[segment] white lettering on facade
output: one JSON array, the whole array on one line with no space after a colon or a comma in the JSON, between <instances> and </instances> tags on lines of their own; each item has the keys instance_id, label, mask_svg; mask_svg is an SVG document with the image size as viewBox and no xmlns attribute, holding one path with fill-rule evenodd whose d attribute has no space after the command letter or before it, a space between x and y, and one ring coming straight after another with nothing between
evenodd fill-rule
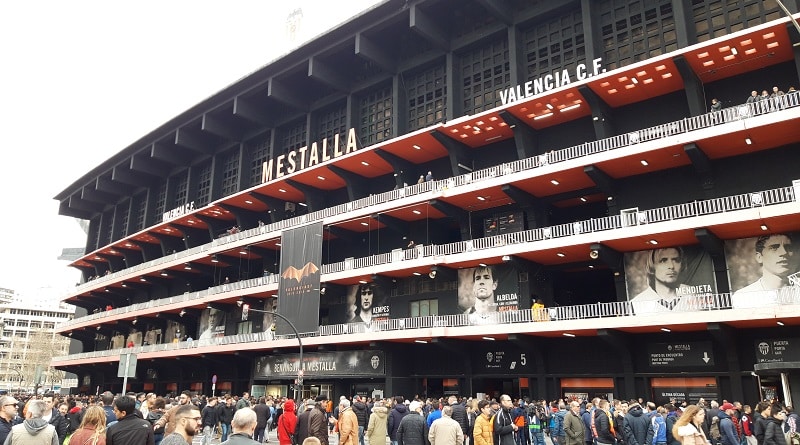
<instances>
[{"instance_id":1,"label":"white lettering on facade","mask_svg":"<svg viewBox=\"0 0 800 445\"><path fill-rule=\"evenodd\" d=\"M504 105L530 98L543 93L572 83L573 78L580 81L605 72L602 68L602 58L597 58L592 60L591 71L584 62L579 64L571 71L566 69L547 74L541 77L529 81L522 85L518 85L498 92L502 103Z\"/></svg>"},{"instance_id":2,"label":"white lettering on facade","mask_svg":"<svg viewBox=\"0 0 800 445\"><path fill-rule=\"evenodd\" d=\"M314 166L320 163L343 156L359 149L354 128L349 128L346 145L342 147L340 134L334 135L332 146L328 146L328 139L323 139L320 146L317 141L312 142L310 146L305 146L295 149L264 162L262 168L262 184L270 181Z\"/></svg>"}]
</instances>

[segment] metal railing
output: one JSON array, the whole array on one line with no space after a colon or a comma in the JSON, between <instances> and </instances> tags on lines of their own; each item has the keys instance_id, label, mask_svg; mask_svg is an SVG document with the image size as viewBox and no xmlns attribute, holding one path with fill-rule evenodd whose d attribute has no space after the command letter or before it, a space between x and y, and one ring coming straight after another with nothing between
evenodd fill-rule
<instances>
[{"instance_id":1,"label":"metal railing","mask_svg":"<svg viewBox=\"0 0 800 445\"><path fill-rule=\"evenodd\" d=\"M440 245L417 246L413 249L407 250L399 256L394 252L383 253L359 258L349 258L342 261L322 265L321 270L323 274L329 274L372 267L412 259L437 257L490 249L523 243L532 243L555 238L563 238L580 234L626 228L634 225L653 224L688 218L793 202L796 198L794 186L779 188L693 202L617 215L510 233ZM77 318L59 325L60 329L107 317L178 303L197 300L214 295L278 283L278 275L272 275L220 285L204 290L100 312Z\"/></svg>"},{"instance_id":2,"label":"metal railing","mask_svg":"<svg viewBox=\"0 0 800 445\"><path fill-rule=\"evenodd\" d=\"M672 313L686 313L706 311L721 311L730 309L800 304L800 287L793 286L770 292L776 297L765 301L762 292L751 292L744 295L737 294L739 306L734 307L730 293L684 296L679 299L680 303L668 310L657 301L638 302L634 301L610 302L536 309L513 310L480 314L460 314L416 317L384 320L368 323L353 323L319 326L316 332L301 334L303 338L323 337L361 333L433 328L451 328L481 325L500 325L597 319L617 317L632 317L647 321ZM52 358L56 361L77 360L92 358L115 356L128 352L135 353L186 350L199 347L234 345L247 343L293 339L295 335L275 335L270 331L256 333L238 334L218 338L187 341L81 353ZM661 319L653 321L663 324ZM631 325L638 324L632 320Z\"/></svg>"},{"instance_id":3,"label":"metal railing","mask_svg":"<svg viewBox=\"0 0 800 445\"><path fill-rule=\"evenodd\" d=\"M713 112L632 132L553 151L540 155L499 165L458 176L436 181L429 181L373 195L343 204L231 234L224 235L204 245L177 252L91 280L76 287L77 294L143 270L179 261L194 255L209 252L218 247L265 235L278 236L281 230L309 222L317 221L400 199L463 186L504 175L533 170L539 167L585 157L590 155L631 146L639 143L706 128L771 112L800 106L800 94L795 93L782 96L778 101L772 100L758 103L738 105Z\"/></svg>"}]
</instances>

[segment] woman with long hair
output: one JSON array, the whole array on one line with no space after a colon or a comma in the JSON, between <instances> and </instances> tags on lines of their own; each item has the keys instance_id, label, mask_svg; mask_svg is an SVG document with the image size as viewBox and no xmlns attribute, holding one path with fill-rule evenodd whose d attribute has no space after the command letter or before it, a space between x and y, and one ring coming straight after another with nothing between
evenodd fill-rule
<instances>
[{"instance_id":1,"label":"woman with long hair","mask_svg":"<svg viewBox=\"0 0 800 445\"><path fill-rule=\"evenodd\" d=\"M672 429L673 437L678 438L682 445L706 445L709 443L703 431L702 427L705 417L705 410L696 405L690 405L683 410L683 414L675 423Z\"/></svg>"},{"instance_id":2,"label":"woman with long hair","mask_svg":"<svg viewBox=\"0 0 800 445\"><path fill-rule=\"evenodd\" d=\"M74 432L70 438L70 444L75 445L105 445L106 441L106 414L102 407L94 405L87 408L85 412L79 428Z\"/></svg>"}]
</instances>

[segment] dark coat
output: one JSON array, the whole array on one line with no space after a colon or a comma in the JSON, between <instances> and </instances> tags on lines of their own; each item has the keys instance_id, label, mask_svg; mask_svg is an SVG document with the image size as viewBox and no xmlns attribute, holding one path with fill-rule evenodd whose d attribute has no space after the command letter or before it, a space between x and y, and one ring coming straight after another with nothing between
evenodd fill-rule
<instances>
[{"instance_id":1,"label":"dark coat","mask_svg":"<svg viewBox=\"0 0 800 445\"><path fill-rule=\"evenodd\" d=\"M594 414L595 420L595 428L597 432L597 442L607 444L616 444L616 436L611 431L612 421L603 409L596 409ZM616 432L616 425L615 430Z\"/></svg>"},{"instance_id":2,"label":"dark coat","mask_svg":"<svg viewBox=\"0 0 800 445\"><path fill-rule=\"evenodd\" d=\"M118 422L108 428L106 432L106 445L112 445L116 444L121 445L133 444L142 445L154 445L154 433L153 428L149 422L134 414L130 414L118 420Z\"/></svg>"},{"instance_id":3,"label":"dark coat","mask_svg":"<svg viewBox=\"0 0 800 445\"><path fill-rule=\"evenodd\" d=\"M309 431L309 420L310 414L312 410L306 410L299 414L297 418L296 434L298 439L298 443L302 444L304 440L310 436Z\"/></svg>"},{"instance_id":4,"label":"dark coat","mask_svg":"<svg viewBox=\"0 0 800 445\"><path fill-rule=\"evenodd\" d=\"M356 415L359 427L363 427L366 428L367 424L368 415L367 414L367 408L366 404L360 401L357 401L352 404L353 411Z\"/></svg>"},{"instance_id":5,"label":"dark coat","mask_svg":"<svg viewBox=\"0 0 800 445\"><path fill-rule=\"evenodd\" d=\"M313 410L312 408L309 418L309 424L308 431L309 437L313 436L320 440L323 445L328 445L328 435L327 414L321 406L318 403Z\"/></svg>"},{"instance_id":6,"label":"dark coat","mask_svg":"<svg viewBox=\"0 0 800 445\"><path fill-rule=\"evenodd\" d=\"M451 418L454 420L461 426L462 432L466 435L469 429L469 421L467 415L466 408L461 404L457 403L450 406L452 410Z\"/></svg>"},{"instance_id":7,"label":"dark coat","mask_svg":"<svg viewBox=\"0 0 800 445\"><path fill-rule=\"evenodd\" d=\"M623 433L624 439L626 445L651 445L646 443L647 432L649 424L649 417L645 415L642 407L637 405L629 409L627 416L625 416L626 420Z\"/></svg>"},{"instance_id":8,"label":"dark coat","mask_svg":"<svg viewBox=\"0 0 800 445\"><path fill-rule=\"evenodd\" d=\"M427 425L423 417L415 412L413 412L403 417L398 427L397 436L398 445L429 445Z\"/></svg>"},{"instance_id":9,"label":"dark coat","mask_svg":"<svg viewBox=\"0 0 800 445\"><path fill-rule=\"evenodd\" d=\"M781 426L781 421L770 416L767 420L763 445L787 445L786 438Z\"/></svg>"},{"instance_id":10,"label":"dark coat","mask_svg":"<svg viewBox=\"0 0 800 445\"><path fill-rule=\"evenodd\" d=\"M402 419L409 413L408 408L404 404L398 403L394 407L389 414L388 424L389 432L390 439L393 441L397 440L396 436L397 430L399 426Z\"/></svg>"},{"instance_id":11,"label":"dark coat","mask_svg":"<svg viewBox=\"0 0 800 445\"><path fill-rule=\"evenodd\" d=\"M494 445L515 445L515 441L513 427L513 419L510 411L503 408L501 408L495 416L494 427L494 437L498 439Z\"/></svg>"}]
</instances>

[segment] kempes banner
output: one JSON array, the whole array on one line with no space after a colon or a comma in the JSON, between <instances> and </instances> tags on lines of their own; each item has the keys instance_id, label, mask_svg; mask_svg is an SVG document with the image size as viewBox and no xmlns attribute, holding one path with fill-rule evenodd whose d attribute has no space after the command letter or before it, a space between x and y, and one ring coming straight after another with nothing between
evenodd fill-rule
<instances>
[{"instance_id":1,"label":"kempes banner","mask_svg":"<svg viewBox=\"0 0 800 445\"><path fill-rule=\"evenodd\" d=\"M314 332L318 330L319 322L319 294L320 284L323 229L322 221L300 227L283 231L281 238L281 253L278 301L278 313L291 321L299 333ZM280 335L289 334L293 331L283 319L277 319L276 324L276 333Z\"/></svg>"}]
</instances>

